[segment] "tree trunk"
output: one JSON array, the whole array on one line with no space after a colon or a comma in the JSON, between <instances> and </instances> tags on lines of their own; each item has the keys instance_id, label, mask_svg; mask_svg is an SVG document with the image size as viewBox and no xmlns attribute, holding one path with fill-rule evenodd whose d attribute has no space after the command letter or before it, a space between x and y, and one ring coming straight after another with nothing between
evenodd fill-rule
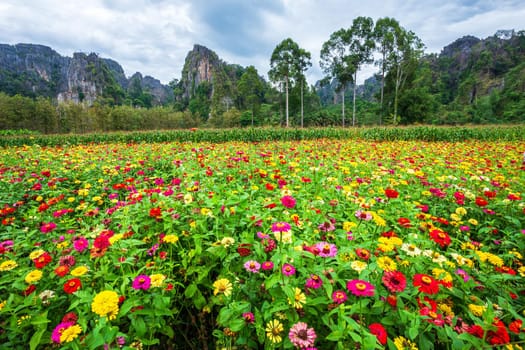
<instances>
[{"instance_id":1,"label":"tree trunk","mask_svg":"<svg viewBox=\"0 0 525 350\"><path fill-rule=\"evenodd\" d=\"M286 115L286 126L288 129L289 125L289 108L288 91L288 78L286 75L285 81L286 99L285 105Z\"/></svg>"},{"instance_id":2,"label":"tree trunk","mask_svg":"<svg viewBox=\"0 0 525 350\"><path fill-rule=\"evenodd\" d=\"M357 68L354 74L353 99L353 113L352 122L352 126L355 126L356 120L356 95L357 85L356 81L357 75Z\"/></svg>"},{"instance_id":3,"label":"tree trunk","mask_svg":"<svg viewBox=\"0 0 525 350\"><path fill-rule=\"evenodd\" d=\"M303 82L301 79L301 128L305 127L304 126L304 105L303 88Z\"/></svg>"},{"instance_id":4,"label":"tree trunk","mask_svg":"<svg viewBox=\"0 0 525 350\"><path fill-rule=\"evenodd\" d=\"M342 126L344 129L345 125L345 88L343 85L342 92Z\"/></svg>"},{"instance_id":5,"label":"tree trunk","mask_svg":"<svg viewBox=\"0 0 525 350\"><path fill-rule=\"evenodd\" d=\"M380 105L381 107L379 119L379 125L382 125L382 122L384 110L383 104L384 98L384 91L385 71L385 65L386 53L383 49L383 58L382 67L381 84L381 88Z\"/></svg>"}]
</instances>

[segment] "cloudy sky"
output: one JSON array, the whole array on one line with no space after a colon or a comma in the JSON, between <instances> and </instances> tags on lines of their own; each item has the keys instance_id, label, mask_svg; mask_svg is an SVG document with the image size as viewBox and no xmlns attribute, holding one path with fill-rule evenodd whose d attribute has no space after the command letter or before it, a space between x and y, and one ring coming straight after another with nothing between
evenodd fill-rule
<instances>
[{"instance_id":1,"label":"cloudy sky","mask_svg":"<svg viewBox=\"0 0 525 350\"><path fill-rule=\"evenodd\" d=\"M150 75L166 83L180 77L185 57L196 43L214 50L224 61L245 66L254 65L262 76L267 77L271 52L282 40L289 37L312 54L312 66L307 73L310 84L323 77L319 65L319 52L322 45L335 30L349 27L356 16L368 16L376 20L382 17L394 17L405 28L413 31L423 40L427 53L439 53L444 46L465 35L472 35L483 38L493 35L499 29L525 30L525 0L463 0L459 1L431 0L220 0L0 0L0 44L32 43L49 46L62 55L71 56L75 52L94 52L105 58L112 58L121 64L127 76L139 71L144 75ZM375 69L371 67L359 74L359 81L370 75Z\"/></svg>"}]
</instances>

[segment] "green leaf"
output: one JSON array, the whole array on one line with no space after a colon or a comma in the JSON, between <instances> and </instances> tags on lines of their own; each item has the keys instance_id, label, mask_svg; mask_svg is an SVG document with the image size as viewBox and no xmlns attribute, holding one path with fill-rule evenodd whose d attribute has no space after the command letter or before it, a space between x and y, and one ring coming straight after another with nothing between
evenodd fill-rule
<instances>
[{"instance_id":1,"label":"green leaf","mask_svg":"<svg viewBox=\"0 0 525 350\"><path fill-rule=\"evenodd\" d=\"M326 336L326 340L334 341L338 341L343 338L343 332L339 330L334 330L336 331L333 331L329 334Z\"/></svg>"},{"instance_id":2,"label":"green leaf","mask_svg":"<svg viewBox=\"0 0 525 350\"><path fill-rule=\"evenodd\" d=\"M197 292L198 288L196 284L190 284L186 289L184 293L185 297L190 298L192 298L196 292Z\"/></svg>"},{"instance_id":3,"label":"green leaf","mask_svg":"<svg viewBox=\"0 0 525 350\"><path fill-rule=\"evenodd\" d=\"M30 344L30 350L36 350L38 346L39 345L43 334L45 333L46 329L47 328L41 328L36 332L34 333L30 340L29 346Z\"/></svg>"}]
</instances>

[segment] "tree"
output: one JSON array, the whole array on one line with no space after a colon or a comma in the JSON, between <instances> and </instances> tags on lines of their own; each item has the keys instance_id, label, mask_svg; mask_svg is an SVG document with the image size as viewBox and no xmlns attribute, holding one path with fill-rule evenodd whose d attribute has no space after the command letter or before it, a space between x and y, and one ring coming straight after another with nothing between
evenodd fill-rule
<instances>
[{"instance_id":1,"label":"tree","mask_svg":"<svg viewBox=\"0 0 525 350\"><path fill-rule=\"evenodd\" d=\"M263 98L264 92L264 86L261 80L255 67L250 65L243 74L240 79L238 83L238 88L241 101L243 107L247 107L251 109L251 126L254 127L254 119L257 115Z\"/></svg>"},{"instance_id":2,"label":"tree","mask_svg":"<svg viewBox=\"0 0 525 350\"><path fill-rule=\"evenodd\" d=\"M308 67L312 66L311 61L311 54L307 50L299 49L297 60L297 75L296 80L300 83L301 93L301 129L304 125L304 84L306 80L304 74Z\"/></svg>"},{"instance_id":3,"label":"tree","mask_svg":"<svg viewBox=\"0 0 525 350\"><path fill-rule=\"evenodd\" d=\"M303 57L307 52L303 50L291 39L287 38L277 45L272 54L271 58L269 76L271 81L276 82L284 82L285 88L285 93L286 127L289 127L289 116L288 95L290 80L296 79L298 75L298 71L301 69L301 60L307 61Z\"/></svg>"},{"instance_id":4,"label":"tree","mask_svg":"<svg viewBox=\"0 0 525 350\"><path fill-rule=\"evenodd\" d=\"M349 42L352 60L354 64L353 93L353 112L352 125L355 126L356 120L356 99L357 77L357 73L363 64L372 63L372 51L375 46L373 35L373 20L369 17L361 16L354 19L349 35Z\"/></svg>"},{"instance_id":5,"label":"tree","mask_svg":"<svg viewBox=\"0 0 525 350\"><path fill-rule=\"evenodd\" d=\"M380 104L381 107L379 119L379 124L382 124L384 109L384 96L385 74L387 69L388 63L387 59L393 50L394 42L396 33L399 29L399 23L394 18L384 17L386 18L381 18L376 22L374 30L374 36L381 57L378 61L378 63L381 67L381 81Z\"/></svg>"},{"instance_id":6,"label":"tree","mask_svg":"<svg viewBox=\"0 0 525 350\"><path fill-rule=\"evenodd\" d=\"M327 76L324 80L326 83L326 81L335 79L338 83L337 88L342 94L342 126L345 127L345 111L344 98L346 87L352 80L352 74L355 67L348 42L348 31L344 29L341 29L333 33L332 33L328 41L323 44L320 56L320 65Z\"/></svg>"},{"instance_id":7,"label":"tree","mask_svg":"<svg viewBox=\"0 0 525 350\"><path fill-rule=\"evenodd\" d=\"M387 66L390 74L392 75L394 84L394 110L393 121L395 125L398 122L397 117L399 98L399 94L405 83L410 71L416 67L422 55L424 46L422 42L412 31L408 31L401 27L400 27L395 31L393 47L387 58Z\"/></svg>"}]
</instances>

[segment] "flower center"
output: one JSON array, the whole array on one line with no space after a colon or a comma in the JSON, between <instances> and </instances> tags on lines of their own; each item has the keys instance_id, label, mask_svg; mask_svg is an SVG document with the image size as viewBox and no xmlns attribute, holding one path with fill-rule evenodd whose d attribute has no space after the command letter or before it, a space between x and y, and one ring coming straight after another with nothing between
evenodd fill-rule
<instances>
[{"instance_id":1,"label":"flower center","mask_svg":"<svg viewBox=\"0 0 525 350\"><path fill-rule=\"evenodd\" d=\"M301 329L297 334L297 335L300 339L307 340L308 338L307 330L305 329Z\"/></svg>"},{"instance_id":2,"label":"flower center","mask_svg":"<svg viewBox=\"0 0 525 350\"><path fill-rule=\"evenodd\" d=\"M355 287L359 290L362 291L366 290L367 287L366 284L359 282L360 283L356 283Z\"/></svg>"},{"instance_id":3,"label":"flower center","mask_svg":"<svg viewBox=\"0 0 525 350\"><path fill-rule=\"evenodd\" d=\"M432 280L431 278L427 276L423 276L421 279L422 282L426 284L431 284Z\"/></svg>"},{"instance_id":4,"label":"flower center","mask_svg":"<svg viewBox=\"0 0 525 350\"><path fill-rule=\"evenodd\" d=\"M145 278L140 278L139 281L139 283L144 283L145 282Z\"/></svg>"}]
</instances>

